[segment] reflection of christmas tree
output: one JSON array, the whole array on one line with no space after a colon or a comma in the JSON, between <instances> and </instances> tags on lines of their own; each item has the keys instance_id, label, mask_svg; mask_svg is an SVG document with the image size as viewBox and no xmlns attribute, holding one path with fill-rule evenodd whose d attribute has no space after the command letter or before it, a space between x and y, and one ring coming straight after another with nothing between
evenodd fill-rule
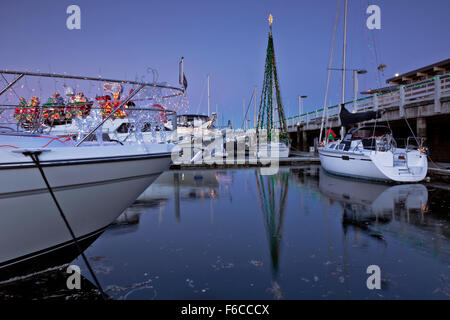
<instances>
[{"instance_id":1,"label":"reflection of christmas tree","mask_svg":"<svg viewBox=\"0 0 450 320\"><path fill-rule=\"evenodd\" d=\"M266 230L268 237L272 269L272 287L270 290L277 299L282 297L280 285L278 283L278 278L279 260L282 237L282 228L288 190L288 186L289 172L282 172L276 175L270 176L264 176L255 172L258 192L259 192L261 208L264 216Z\"/></svg>"},{"instance_id":2,"label":"reflection of christmas tree","mask_svg":"<svg viewBox=\"0 0 450 320\"><path fill-rule=\"evenodd\" d=\"M275 115L278 114L278 120L280 123L281 139L283 140L287 139L287 129L283 107L282 105L277 72L271 26L273 21L272 14L269 17L269 34L265 67L264 81L263 84L257 124L257 133L261 130L266 129L270 140L271 131L274 127L276 122Z\"/></svg>"}]
</instances>

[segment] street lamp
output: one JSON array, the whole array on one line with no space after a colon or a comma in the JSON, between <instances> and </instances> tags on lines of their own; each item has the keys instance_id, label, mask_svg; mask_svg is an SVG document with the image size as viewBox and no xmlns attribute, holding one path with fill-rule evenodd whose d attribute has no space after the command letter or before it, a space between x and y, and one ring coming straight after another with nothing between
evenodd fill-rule
<instances>
[{"instance_id":1,"label":"street lamp","mask_svg":"<svg viewBox=\"0 0 450 320\"><path fill-rule=\"evenodd\" d=\"M303 112L303 103L302 99L304 99L308 97L305 95L299 95L298 98L298 111L299 119L299 123L300 125L301 117L301 116Z\"/></svg>"},{"instance_id":2,"label":"street lamp","mask_svg":"<svg viewBox=\"0 0 450 320\"><path fill-rule=\"evenodd\" d=\"M298 98L298 111L299 117L303 112L303 103L302 99L304 99L308 97L305 95L299 95Z\"/></svg>"},{"instance_id":3,"label":"street lamp","mask_svg":"<svg viewBox=\"0 0 450 320\"><path fill-rule=\"evenodd\" d=\"M360 70L354 69L353 72L354 91L354 97L353 108L354 112L356 112L358 91L358 79L357 75L360 74L366 74L367 72L367 70Z\"/></svg>"}]
</instances>

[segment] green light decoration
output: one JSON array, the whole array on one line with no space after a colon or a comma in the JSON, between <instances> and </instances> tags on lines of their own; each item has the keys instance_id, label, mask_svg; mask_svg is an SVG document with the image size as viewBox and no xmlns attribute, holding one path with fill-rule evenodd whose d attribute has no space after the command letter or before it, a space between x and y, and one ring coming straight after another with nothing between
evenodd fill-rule
<instances>
[{"instance_id":1,"label":"green light decoration","mask_svg":"<svg viewBox=\"0 0 450 320\"><path fill-rule=\"evenodd\" d=\"M285 212L288 192L289 178L289 172L280 172L276 175L266 176L261 175L258 170L255 170L255 174L260 206L263 213L265 226L268 240L271 260L272 282L272 287L270 290L274 295L275 299L280 299L282 296L281 288L278 283L279 273L280 252L282 245L283 223Z\"/></svg>"},{"instance_id":2,"label":"green light decoration","mask_svg":"<svg viewBox=\"0 0 450 320\"><path fill-rule=\"evenodd\" d=\"M281 100L276 64L272 32L271 26L273 22L273 17L269 14L269 32L264 78L257 122L256 133L259 134L259 130L266 129L268 141L271 141L271 132L275 127L274 113L278 112L278 117L280 125L280 141L284 141L288 140L287 128L283 106Z\"/></svg>"}]
</instances>

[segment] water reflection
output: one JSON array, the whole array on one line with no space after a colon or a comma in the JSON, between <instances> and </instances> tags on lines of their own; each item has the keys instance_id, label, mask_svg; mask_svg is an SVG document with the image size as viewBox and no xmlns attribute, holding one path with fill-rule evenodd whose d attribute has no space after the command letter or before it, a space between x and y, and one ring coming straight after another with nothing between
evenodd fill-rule
<instances>
[{"instance_id":1,"label":"water reflection","mask_svg":"<svg viewBox=\"0 0 450 320\"><path fill-rule=\"evenodd\" d=\"M84 263L79 261L78 265L82 271L80 278L80 289L69 289L67 283L68 277L74 274L66 271L71 262L78 257L79 253L78 249L72 244L33 259L32 261L19 264L3 269L0 275L0 300L72 300L101 300L105 299L100 292L90 280L82 275L88 273ZM79 241L80 249L85 251L97 238L100 234ZM89 257L92 263L97 257ZM94 268L94 273L100 270Z\"/></svg>"},{"instance_id":2,"label":"water reflection","mask_svg":"<svg viewBox=\"0 0 450 320\"><path fill-rule=\"evenodd\" d=\"M106 292L114 299L330 299L431 298L448 299L450 295L449 265L450 257L449 226L449 190L419 184L393 185L379 184L342 178L325 173L317 166L281 169L278 174L271 176L261 175L258 169L236 170L200 170L168 171L152 184L86 252ZM366 288L366 267L372 264L380 265L382 272L382 290L372 291ZM71 263L82 264L78 258Z\"/></svg>"},{"instance_id":3,"label":"water reflection","mask_svg":"<svg viewBox=\"0 0 450 320\"><path fill-rule=\"evenodd\" d=\"M329 298L445 298L449 295L448 267L450 254L448 236L449 217L447 208L436 207L449 193L419 184L401 185L389 185L342 178L325 173L317 166L281 169L277 175L264 176L257 170L235 170L173 171L166 173L152 185L126 213L140 212L139 224L143 226L134 230L147 240L144 251L151 252L152 259L119 256L132 262L136 268L161 279L166 278L166 282L160 284L156 298L221 298L229 299L254 298L274 299ZM383 271L382 292L369 291L366 287L366 267L371 264L379 264ZM110 281L126 281L121 277L115 278L111 272ZM132 297L145 299L152 298L143 294ZM194 284L203 280L201 290ZM264 244L260 243L261 236L265 237Z\"/></svg>"},{"instance_id":4,"label":"water reflection","mask_svg":"<svg viewBox=\"0 0 450 320\"><path fill-rule=\"evenodd\" d=\"M428 203L429 192L425 186L420 184L387 185L349 179L333 176L321 170L320 175L319 189L328 199L330 205L336 202L342 207L342 226L343 234L347 236L351 228L358 242L362 233L382 243L386 246L394 244L392 239L388 242L386 237L393 236L404 245L427 254L435 258L448 263L449 256L448 229L448 207L442 216L437 210L430 210Z\"/></svg>"},{"instance_id":5,"label":"water reflection","mask_svg":"<svg viewBox=\"0 0 450 320\"><path fill-rule=\"evenodd\" d=\"M259 171L255 171L256 182L259 198L260 207L263 214L268 239L271 259L272 275L272 285L270 290L273 294L275 299L281 299L283 295L278 281L279 261L282 237L282 229L288 191L289 179L289 170L281 170L278 175L264 176Z\"/></svg>"},{"instance_id":6,"label":"water reflection","mask_svg":"<svg viewBox=\"0 0 450 320\"><path fill-rule=\"evenodd\" d=\"M382 232L389 223L393 221L404 221L411 222L411 216L414 216L420 223L424 223L424 214L427 210L428 192L425 186L420 184L406 184L393 186L338 177L328 174L322 169L320 173L320 177L319 188L322 193L329 198L330 204L336 201L340 204L343 210L342 219L343 231L345 235L350 227L367 234L375 239L385 241Z\"/></svg>"},{"instance_id":7,"label":"water reflection","mask_svg":"<svg viewBox=\"0 0 450 320\"><path fill-rule=\"evenodd\" d=\"M230 187L233 183L233 174L225 171L200 171L190 170L188 171L171 171L162 175L146 190L140 195L133 205L126 209L122 215L115 221L114 225L123 229L127 226L133 228L127 228L127 232L131 232L137 230L136 226L139 222L139 216L146 210L152 208L157 208L159 212L159 221L162 222L162 214L168 201L174 198L174 213L176 222L180 222L182 213L180 203L183 201L193 202L207 199L211 200L218 199L220 194L232 203L232 197L230 191ZM214 209L210 200L210 213L211 221L214 221Z\"/></svg>"},{"instance_id":8,"label":"water reflection","mask_svg":"<svg viewBox=\"0 0 450 320\"><path fill-rule=\"evenodd\" d=\"M68 289L66 282L69 275L66 271L69 265L65 264L48 270L0 282L0 300L84 300L102 300L104 299L100 292L90 280L81 275L80 284L80 289Z\"/></svg>"}]
</instances>

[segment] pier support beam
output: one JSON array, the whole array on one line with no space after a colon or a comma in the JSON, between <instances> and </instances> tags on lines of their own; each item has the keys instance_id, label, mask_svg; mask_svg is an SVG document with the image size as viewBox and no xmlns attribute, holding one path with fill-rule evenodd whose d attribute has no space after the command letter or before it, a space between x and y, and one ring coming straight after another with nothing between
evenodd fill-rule
<instances>
[{"instance_id":1,"label":"pier support beam","mask_svg":"<svg viewBox=\"0 0 450 320\"><path fill-rule=\"evenodd\" d=\"M441 94L441 80L439 76L436 76L434 79L434 112L439 113L441 112L441 100L440 102Z\"/></svg>"},{"instance_id":2,"label":"pier support beam","mask_svg":"<svg viewBox=\"0 0 450 320\"><path fill-rule=\"evenodd\" d=\"M416 130L417 134L418 137L422 137L426 138L427 136L427 129L426 118L417 118Z\"/></svg>"},{"instance_id":3,"label":"pier support beam","mask_svg":"<svg viewBox=\"0 0 450 320\"><path fill-rule=\"evenodd\" d=\"M403 117L404 115L405 96L405 89L403 85L402 84L399 88L400 99L399 106L399 113L400 117Z\"/></svg>"},{"instance_id":4,"label":"pier support beam","mask_svg":"<svg viewBox=\"0 0 450 320\"><path fill-rule=\"evenodd\" d=\"M302 130L302 147L303 151L308 151L308 145L307 136L307 132L304 130Z\"/></svg>"}]
</instances>

